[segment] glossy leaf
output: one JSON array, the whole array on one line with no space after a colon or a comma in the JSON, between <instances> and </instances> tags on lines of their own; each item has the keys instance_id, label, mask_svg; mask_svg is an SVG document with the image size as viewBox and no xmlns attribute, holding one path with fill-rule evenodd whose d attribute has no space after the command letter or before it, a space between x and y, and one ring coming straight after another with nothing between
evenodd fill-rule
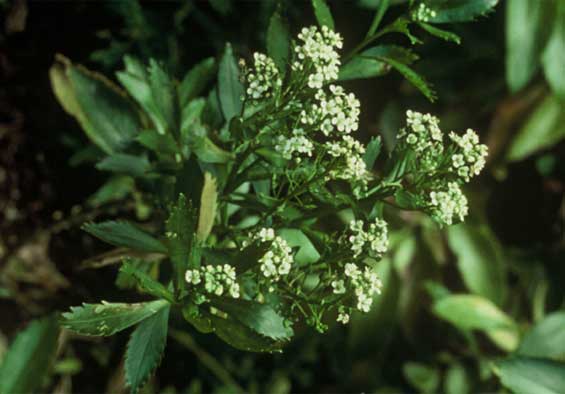
<instances>
[{"instance_id":1,"label":"glossy leaf","mask_svg":"<svg viewBox=\"0 0 565 394\"><path fill-rule=\"evenodd\" d=\"M258 334L235 319L229 318L226 319L211 315L210 318L214 327L214 331L219 338L235 348L241 350L253 352L272 352L280 349L280 344Z\"/></svg>"},{"instance_id":2,"label":"glossy leaf","mask_svg":"<svg viewBox=\"0 0 565 394\"><path fill-rule=\"evenodd\" d=\"M540 394L560 394L565 392L565 364L556 361L524 357L515 357L498 362L495 371L500 378L502 384L511 391L516 394L529 394L533 393Z\"/></svg>"},{"instance_id":3,"label":"glossy leaf","mask_svg":"<svg viewBox=\"0 0 565 394\"><path fill-rule=\"evenodd\" d=\"M312 0L312 4L315 16L317 21L320 26L326 26L333 30L335 29L334 22L330 9L327 4L325 0Z\"/></svg>"},{"instance_id":4,"label":"glossy leaf","mask_svg":"<svg viewBox=\"0 0 565 394\"><path fill-rule=\"evenodd\" d=\"M40 392L41 386L48 373L56 352L59 333L58 323L56 317L47 317L40 320L34 320L22 331L17 335L0 362L0 393L5 394Z\"/></svg>"},{"instance_id":5,"label":"glossy leaf","mask_svg":"<svg viewBox=\"0 0 565 394\"><path fill-rule=\"evenodd\" d=\"M232 117L240 115L242 108L242 100L244 93L244 88L240 80L239 68L232 49L231 45L227 44L219 65L218 80L218 96L222 112L226 121L230 121Z\"/></svg>"},{"instance_id":6,"label":"glossy leaf","mask_svg":"<svg viewBox=\"0 0 565 394\"><path fill-rule=\"evenodd\" d=\"M445 23L466 22L476 20L478 17L483 16L492 11L497 4L499 0L429 0L424 3L435 12L435 16L430 16L428 21L432 23Z\"/></svg>"},{"instance_id":7,"label":"glossy leaf","mask_svg":"<svg viewBox=\"0 0 565 394\"><path fill-rule=\"evenodd\" d=\"M168 307L169 303L164 300L158 300L156 301L129 304L127 303L113 303L103 302L100 304L83 304L82 306L72 307L70 312L63 313L61 321L61 325L70 330L83 335L98 336L110 336L131 326L153 315L163 308Z\"/></svg>"},{"instance_id":8,"label":"glossy leaf","mask_svg":"<svg viewBox=\"0 0 565 394\"><path fill-rule=\"evenodd\" d=\"M98 223L87 223L82 226L83 230L100 239L115 246L127 247L136 250L148 252L166 253L167 249L164 244L152 236L148 234L129 222L121 221L109 221Z\"/></svg>"},{"instance_id":9,"label":"glossy leaf","mask_svg":"<svg viewBox=\"0 0 565 394\"><path fill-rule=\"evenodd\" d=\"M171 306L167 305L153 315L147 318L140 323L133 332L128 343L125 360L125 376L127 384L131 388L131 393L136 394L160 363L165 349L167 337L169 312Z\"/></svg>"}]
</instances>

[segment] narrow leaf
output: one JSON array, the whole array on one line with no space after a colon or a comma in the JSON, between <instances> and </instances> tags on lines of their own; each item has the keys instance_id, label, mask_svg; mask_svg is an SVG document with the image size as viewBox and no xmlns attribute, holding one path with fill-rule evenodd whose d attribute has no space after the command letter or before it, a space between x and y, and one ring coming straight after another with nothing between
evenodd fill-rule
<instances>
[{"instance_id":1,"label":"narrow leaf","mask_svg":"<svg viewBox=\"0 0 565 394\"><path fill-rule=\"evenodd\" d=\"M134 263L138 260L126 259L119 272L134 278L140 289L155 297L165 299L171 302L175 301L174 300L173 294L162 284L140 269L139 270Z\"/></svg>"},{"instance_id":2,"label":"narrow leaf","mask_svg":"<svg viewBox=\"0 0 565 394\"><path fill-rule=\"evenodd\" d=\"M404 64L398 61L388 57L379 57L379 59L384 61L389 64L399 72L414 86L432 102L437 98L435 93L425 79L418 74L410 68Z\"/></svg>"},{"instance_id":3,"label":"narrow leaf","mask_svg":"<svg viewBox=\"0 0 565 394\"><path fill-rule=\"evenodd\" d=\"M288 29L278 9L270 18L269 26L267 32L267 53L274 61L280 71L284 73L288 59L290 47L290 39Z\"/></svg>"},{"instance_id":4,"label":"narrow leaf","mask_svg":"<svg viewBox=\"0 0 565 394\"><path fill-rule=\"evenodd\" d=\"M367 145L363 159L365 163L368 170L372 170L381 150L382 145L382 141L380 137L373 137Z\"/></svg>"},{"instance_id":5,"label":"narrow leaf","mask_svg":"<svg viewBox=\"0 0 565 394\"><path fill-rule=\"evenodd\" d=\"M557 14L554 21L552 34L542 55L542 61L544 68L544 72L549 84L556 95L565 101L565 2L559 0L556 5L557 9Z\"/></svg>"},{"instance_id":6,"label":"narrow leaf","mask_svg":"<svg viewBox=\"0 0 565 394\"><path fill-rule=\"evenodd\" d=\"M166 305L153 315L142 321L136 328L132 334L128 343L127 348L125 362L125 377L132 394L136 394L160 363L165 349L168 329L168 322L170 306Z\"/></svg>"},{"instance_id":7,"label":"narrow leaf","mask_svg":"<svg viewBox=\"0 0 565 394\"><path fill-rule=\"evenodd\" d=\"M168 307L169 303L164 300L159 300L150 302L127 304L129 303L113 303L103 302L100 304L84 304L78 307L72 307L70 312L63 313L61 321L62 326L83 335L100 336L110 336L131 326L153 315L163 308Z\"/></svg>"},{"instance_id":8,"label":"narrow leaf","mask_svg":"<svg viewBox=\"0 0 565 394\"><path fill-rule=\"evenodd\" d=\"M146 174L150 168L150 164L146 156L138 156L122 153L117 153L103 159L103 160L96 164L96 168L100 170L113 172L120 174L130 175L134 177L140 177Z\"/></svg>"},{"instance_id":9,"label":"narrow leaf","mask_svg":"<svg viewBox=\"0 0 565 394\"><path fill-rule=\"evenodd\" d=\"M183 79L179 87L179 95L181 108L184 109L187 104L203 92L206 86L212 79L216 71L216 63L214 58L206 58L197 64L190 70L188 72Z\"/></svg>"},{"instance_id":10,"label":"narrow leaf","mask_svg":"<svg viewBox=\"0 0 565 394\"><path fill-rule=\"evenodd\" d=\"M326 26L333 30L335 29L334 25L334 21L330 10L328 6L324 0L312 0L312 4L315 16L320 26Z\"/></svg>"},{"instance_id":11,"label":"narrow leaf","mask_svg":"<svg viewBox=\"0 0 565 394\"><path fill-rule=\"evenodd\" d=\"M465 22L472 21L492 11L497 4L499 0L426 0L425 5L435 12L435 15L429 17L426 21L434 23L446 23Z\"/></svg>"},{"instance_id":12,"label":"narrow leaf","mask_svg":"<svg viewBox=\"0 0 565 394\"><path fill-rule=\"evenodd\" d=\"M379 3L378 8L375 14L374 18L368 31L365 38L367 38L373 35L376 31L381 21L389 6L390 0L380 0Z\"/></svg>"},{"instance_id":13,"label":"narrow leaf","mask_svg":"<svg viewBox=\"0 0 565 394\"><path fill-rule=\"evenodd\" d=\"M199 218L197 231L197 235L200 241L205 241L210 233L214 224L216 213L218 192L216 180L210 173L206 172L204 178L204 186L202 190L201 202L199 214Z\"/></svg>"},{"instance_id":14,"label":"narrow leaf","mask_svg":"<svg viewBox=\"0 0 565 394\"><path fill-rule=\"evenodd\" d=\"M244 89L239 77L239 69L230 44L226 44L225 50L220 62L218 76L218 95L222 112L226 121L229 122L232 117L240 115L242 108L242 100L244 93Z\"/></svg>"},{"instance_id":15,"label":"narrow leaf","mask_svg":"<svg viewBox=\"0 0 565 394\"><path fill-rule=\"evenodd\" d=\"M149 252L166 253L168 249L160 241L128 222L122 221L109 221L100 223L87 223L82 226L83 230L100 239L112 245L126 247L137 250Z\"/></svg>"},{"instance_id":16,"label":"narrow leaf","mask_svg":"<svg viewBox=\"0 0 565 394\"><path fill-rule=\"evenodd\" d=\"M425 30L430 34L446 41L450 41L458 44L462 43L460 37L456 34L452 32L438 28L428 23L420 22L419 26Z\"/></svg>"}]
</instances>

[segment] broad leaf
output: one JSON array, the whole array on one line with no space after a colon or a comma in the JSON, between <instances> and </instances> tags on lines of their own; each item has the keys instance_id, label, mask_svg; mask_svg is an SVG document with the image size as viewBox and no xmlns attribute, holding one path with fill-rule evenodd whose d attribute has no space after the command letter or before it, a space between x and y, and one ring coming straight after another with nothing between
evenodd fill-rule
<instances>
[{"instance_id":1,"label":"broad leaf","mask_svg":"<svg viewBox=\"0 0 565 394\"><path fill-rule=\"evenodd\" d=\"M538 151L552 146L556 143L565 138L565 103L560 101L556 96L550 95L543 100L529 117L512 141L508 150L507 157L508 161L516 161L521 160Z\"/></svg>"},{"instance_id":2,"label":"broad leaf","mask_svg":"<svg viewBox=\"0 0 565 394\"><path fill-rule=\"evenodd\" d=\"M171 158L173 158L177 152L178 154L179 149L175 140L171 134L161 135L157 131L153 129L149 129L141 132L136 139L140 144L153 151L160 155Z\"/></svg>"},{"instance_id":3,"label":"broad leaf","mask_svg":"<svg viewBox=\"0 0 565 394\"><path fill-rule=\"evenodd\" d=\"M426 0L424 4L432 10L435 11L435 16L430 16L428 21L432 23L446 23L465 22L472 21L492 11L497 4L499 0Z\"/></svg>"},{"instance_id":4,"label":"broad leaf","mask_svg":"<svg viewBox=\"0 0 565 394\"><path fill-rule=\"evenodd\" d=\"M210 315L210 319L214 327L214 331L217 336L230 345L237 349L252 352L270 352L279 351L281 344L258 334L238 321L231 318L223 318L212 315Z\"/></svg>"},{"instance_id":5,"label":"broad leaf","mask_svg":"<svg viewBox=\"0 0 565 394\"><path fill-rule=\"evenodd\" d=\"M270 18L269 26L267 32L267 53L274 61L280 71L284 72L288 60L290 48L290 39L288 29L278 9Z\"/></svg>"},{"instance_id":6,"label":"broad leaf","mask_svg":"<svg viewBox=\"0 0 565 394\"><path fill-rule=\"evenodd\" d=\"M320 259L320 255L310 240L301 230L288 228L284 228L279 230L278 229L278 234L287 241L288 245L292 248L299 248L296 254L294 257L296 264L303 265L314 263Z\"/></svg>"},{"instance_id":7,"label":"broad leaf","mask_svg":"<svg viewBox=\"0 0 565 394\"><path fill-rule=\"evenodd\" d=\"M122 153L117 153L109 156L96 164L96 168L100 170L113 172L120 174L130 175L134 177L141 177L147 173L151 166L146 156L139 156Z\"/></svg>"},{"instance_id":8,"label":"broad leaf","mask_svg":"<svg viewBox=\"0 0 565 394\"><path fill-rule=\"evenodd\" d=\"M330 10L325 0L312 0L312 4L315 16L320 26L326 26L333 30L335 29L334 25L334 21Z\"/></svg>"},{"instance_id":9,"label":"broad leaf","mask_svg":"<svg viewBox=\"0 0 565 394\"><path fill-rule=\"evenodd\" d=\"M206 86L212 79L216 71L216 64L214 58L207 58L194 66L184 77L179 87L179 96L181 108L184 109L187 104L203 92Z\"/></svg>"},{"instance_id":10,"label":"broad leaf","mask_svg":"<svg viewBox=\"0 0 565 394\"><path fill-rule=\"evenodd\" d=\"M502 384L511 391L516 394L561 394L565 392L565 364L559 362L548 360L524 357L515 357L498 362L495 371L500 378Z\"/></svg>"},{"instance_id":11,"label":"broad leaf","mask_svg":"<svg viewBox=\"0 0 565 394\"><path fill-rule=\"evenodd\" d=\"M258 334L276 341L289 340L293 334L292 328L286 324L285 319L278 314L270 305L262 304L252 301L235 299L221 298L217 298L213 300L214 306L230 315L230 316Z\"/></svg>"},{"instance_id":12,"label":"broad leaf","mask_svg":"<svg viewBox=\"0 0 565 394\"><path fill-rule=\"evenodd\" d=\"M557 10L553 26L553 30L546 47L543 52L542 57L542 61L546 78L555 94L565 101L565 1L556 1Z\"/></svg>"},{"instance_id":13,"label":"broad leaf","mask_svg":"<svg viewBox=\"0 0 565 394\"><path fill-rule=\"evenodd\" d=\"M389 71L390 67L385 62L370 58L367 58L359 56L355 56L350 61L340 68L339 75L339 80L344 81L358 79L365 79L384 75Z\"/></svg>"},{"instance_id":14,"label":"broad leaf","mask_svg":"<svg viewBox=\"0 0 565 394\"><path fill-rule=\"evenodd\" d=\"M433 305L433 310L436 315L452 324L463 331L474 330L480 330L484 332L502 349L508 351L512 351L517 347L519 339L516 324L511 318L490 301L479 296L463 294L453 295L442 298Z\"/></svg>"},{"instance_id":15,"label":"broad leaf","mask_svg":"<svg viewBox=\"0 0 565 394\"><path fill-rule=\"evenodd\" d=\"M142 321L136 328L132 334L128 343L127 348L125 362L125 375L126 381L133 394L137 393L159 364L162 358L166 344L168 327L168 322L170 306L166 305L153 315Z\"/></svg>"},{"instance_id":16,"label":"broad leaf","mask_svg":"<svg viewBox=\"0 0 565 394\"><path fill-rule=\"evenodd\" d=\"M136 250L148 252L167 253L167 248L160 241L128 222L122 221L109 221L100 223L87 223L82 226L83 230L100 239L115 246L127 247Z\"/></svg>"},{"instance_id":17,"label":"broad leaf","mask_svg":"<svg viewBox=\"0 0 565 394\"><path fill-rule=\"evenodd\" d=\"M464 366L460 363L456 362L457 363L452 363L446 373L444 380L444 392L447 394L466 394L471 393L472 383L466 370Z\"/></svg>"},{"instance_id":18,"label":"broad leaf","mask_svg":"<svg viewBox=\"0 0 565 394\"><path fill-rule=\"evenodd\" d=\"M134 279L141 290L149 294L158 298L163 298L173 303L174 300L173 294L162 284L141 269L137 268L135 263L139 260L125 259L120 271L120 272L127 276L134 278Z\"/></svg>"},{"instance_id":19,"label":"broad leaf","mask_svg":"<svg viewBox=\"0 0 565 394\"><path fill-rule=\"evenodd\" d=\"M210 173L206 172L204 178L204 186L202 190L201 201L197 231L197 235L200 241L205 241L210 233L214 224L216 214L218 193L216 180Z\"/></svg>"},{"instance_id":20,"label":"broad leaf","mask_svg":"<svg viewBox=\"0 0 565 394\"><path fill-rule=\"evenodd\" d=\"M0 393L7 394L39 392L49 370L49 367L55 356L59 331L56 317L47 317L40 320L33 321L22 331L18 334L1 361L0 370Z\"/></svg>"},{"instance_id":21,"label":"broad leaf","mask_svg":"<svg viewBox=\"0 0 565 394\"><path fill-rule=\"evenodd\" d=\"M439 386L440 380L440 374L438 369L421 363L409 362L403 365L403 371L404 375L410 384L420 392L423 393L436 393Z\"/></svg>"},{"instance_id":22,"label":"broad leaf","mask_svg":"<svg viewBox=\"0 0 565 394\"><path fill-rule=\"evenodd\" d=\"M95 207L100 206L109 202L122 200L123 199L134 190L134 180L129 176L118 175L120 176L113 176L92 195L88 199L88 204Z\"/></svg>"},{"instance_id":23,"label":"broad leaf","mask_svg":"<svg viewBox=\"0 0 565 394\"><path fill-rule=\"evenodd\" d=\"M82 306L72 307L70 312L63 313L61 321L62 326L83 335L100 336L110 336L131 326L153 315L163 308L168 307L169 303L164 300L159 300L150 302L127 304L129 303L113 303L103 302L100 304L83 304Z\"/></svg>"},{"instance_id":24,"label":"broad leaf","mask_svg":"<svg viewBox=\"0 0 565 394\"><path fill-rule=\"evenodd\" d=\"M240 80L239 68L233 53L231 45L227 44L219 65L218 80L218 96L222 112L226 121L229 122L233 116L240 116L242 108L242 101L244 94L244 88Z\"/></svg>"},{"instance_id":25,"label":"broad leaf","mask_svg":"<svg viewBox=\"0 0 565 394\"><path fill-rule=\"evenodd\" d=\"M534 325L531 329L527 331L516 353L524 356L550 358L565 361L565 310L548 315L542 320Z\"/></svg>"},{"instance_id":26,"label":"broad leaf","mask_svg":"<svg viewBox=\"0 0 565 394\"><path fill-rule=\"evenodd\" d=\"M396 45L379 45L365 50L358 56L372 58L385 57L396 61L403 64L409 65L413 63L419 59L419 56L410 49Z\"/></svg>"}]
</instances>

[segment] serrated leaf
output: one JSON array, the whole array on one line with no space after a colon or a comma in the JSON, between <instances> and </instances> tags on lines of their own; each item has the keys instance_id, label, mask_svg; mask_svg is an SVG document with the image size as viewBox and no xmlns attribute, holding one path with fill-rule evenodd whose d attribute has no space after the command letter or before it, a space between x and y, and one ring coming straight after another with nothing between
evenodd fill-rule
<instances>
[{"instance_id":1,"label":"serrated leaf","mask_svg":"<svg viewBox=\"0 0 565 394\"><path fill-rule=\"evenodd\" d=\"M542 62L544 69L544 73L549 84L554 92L560 99L565 100L565 2L557 0L556 4L557 10L553 25L552 33L542 54Z\"/></svg>"},{"instance_id":2,"label":"serrated leaf","mask_svg":"<svg viewBox=\"0 0 565 394\"><path fill-rule=\"evenodd\" d=\"M532 154L541 150L552 146L556 143L565 138L565 103L560 101L556 96L550 95L543 100L529 117L511 142L507 155L507 160L512 161L516 161L521 160Z\"/></svg>"},{"instance_id":3,"label":"serrated leaf","mask_svg":"<svg viewBox=\"0 0 565 394\"><path fill-rule=\"evenodd\" d=\"M432 102L437 98L435 93L425 79L418 74L410 68L404 64L396 60L389 57L384 57L382 56L377 58L389 64L405 77L406 79Z\"/></svg>"},{"instance_id":4,"label":"serrated leaf","mask_svg":"<svg viewBox=\"0 0 565 394\"><path fill-rule=\"evenodd\" d=\"M373 137L367 145L363 159L365 163L368 170L372 170L381 150L382 145L382 141L380 137Z\"/></svg>"},{"instance_id":5,"label":"serrated leaf","mask_svg":"<svg viewBox=\"0 0 565 394\"><path fill-rule=\"evenodd\" d=\"M427 21L433 23L451 23L472 21L492 11L497 4L499 0L426 0L425 5L435 12L435 15L429 17Z\"/></svg>"},{"instance_id":6,"label":"serrated leaf","mask_svg":"<svg viewBox=\"0 0 565 394\"><path fill-rule=\"evenodd\" d=\"M158 112L159 118L163 120L165 130L157 129L162 134L166 134L167 131L178 134L180 126L180 113L177 92L172 80L159 63L152 59L149 63L148 75L153 101Z\"/></svg>"},{"instance_id":7,"label":"serrated leaf","mask_svg":"<svg viewBox=\"0 0 565 394\"><path fill-rule=\"evenodd\" d=\"M22 331L18 334L1 361L0 370L0 393L9 394L39 392L42 384L48 373L50 364L55 356L59 329L56 317L48 317L40 320L34 320Z\"/></svg>"},{"instance_id":8,"label":"serrated leaf","mask_svg":"<svg viewBox=\"0 0 565 394\"><path fill-rule=\"evenodd\" d=\"M163 308L170 304L164 300L158 300L156 301L129 304L127 303L113 303L103 302L100 304L86 304L76 307L71 307L71 311L62 314L61 325L66 328L83 335L100 336L110 336L131 326L153 315Z\"/></svg>"},{"instance_id":9,"label":"serrated leaf","mask_svg":"<svg viewBox=\"0 0 565 394\"><path fill-rule=\"evenodd\" d=\"M498 362L495 371L500 378L502 385L511 390L516 394L529 394L533 393L540 394L561 394L565 392L565 363L548 360L524 357L514 357Z\"/></svg>"},{"instance_id":10,"label":"serrated leaf","mask_svg":"<svg viewBox=\"0 0 565 394\"><path fill-rule=\"evenodd\" d=\"M320 27L325 26L333 30L335 29L334 22L330 9L324 0L312 0L312 5L314 12L315 16Z\"/></svg>"},{"instance_id":11,"label":"serrated leaf","mask_svg":"<svg viewBox=\"0 0 565 394\"><path fill-rule=\"evenodd\" d=\"M244 93L244 88L240 80L239 68L233 53L232 46L228 43L226 45L224 53L219 64L218 81L218 96L222 112L226 121L229 122L232 117L240 115L242 108L242 101Z\"/></svg>"},{"instance_id":12,"label":"serrated leaf","mask_svg":"<svg viewBox=\"0 0 565 394\"><path fill-rule=\"evenodd\" d=\"M430 24L422 22L418 22L419 26L425 30L430 34L446 41L450 41L458 44L462 43L460 37L456 34L452 32L438 28Z\"/></svg>"},{"instance_id":13,"label":"serrated leaf","mask_svg":"<svg viewBox=\"0 0 565 394\"><path fill-rule=\"evenodd\" d=\"M565 311L560 311L548 315L542 320L537 323L527 331L517 351L519 355L532 357L549 358L565 361Z\"/></svg>"},{"instance_id":14,"label":"serrated leaf","mask_svg":"<svg viewBox=\"0 0 565 394\"><path fill-rule=\"evenodd\" d=\"M173 264L174 270L173 281L175 285L175 289L178 295L185 287L185 283L184 278L186 270L190 268L197 268L199 265L199 248L196 244L195 234L196 228L197 212L182 193L180 194L177 201L171 209L170 214L166 224L170 258Z\"/></svg>"},{"instance_id":15,"label":"serrated leaf","mask_svg":"<svg viewBox=\"0 0 565 394\"><path fill-rule=\"evenodd\" d=\"M517 347L519 338L516 323L505 313L489 300L479 296L467 294L448 295L433 304L433 312L439 317L449 322L461 330L480 330L484 332L502 349L506 351L512 351Z\"/></svg>"},{"instance_id":16,"label":"serrated leaf","mask_svg":"<svg viewBox=\"0 0 565 394\"><path fill-rule=\"evenodd\" d=\"M132 334L128 343L125 361L125 377L132 394L136 394L160 363L166 346L170 305L166 305L153 315L142 321L136 328Z\"/></svg>"},{"instance_id":17,"label":"serrated leaf","mask_svg":"<svg viewBox=\"0 0 565 394\"><path fill-rule=\"evenodd\" d=\"M216 71L216 63L214 58L206 58L197 64L191 69L187 73L183 79L179 87L179 96L181 108L184 109L188 103L202 93L206 86L212 79Z\"/></svg>"},{"instance_id":18,"label":"serrated leaf","mask_svg":"<svg viewBox=\"0 0 565 394\"><path fill-rule=\"evenodd\" d=\"M259 335L235 319L229 318L221 318L210 314L210 319L214 327L215 334L224 341L235 348L241 350L253 352L268 352L279 351L281 344L270 339Z\"/></svg>"},{"instance_id":19,"label":"serrated leaf","mask_svg":"<svg viewBox=\"0 0 565 394\"><path fill-rule=\"evenodd\" d=\"M292 328L286 325L285 319L276 312L270 305L257 303L257 302L239 299L217 298L213 300L213 305L225 312L233 318L252 330L261 335L276 341L288 340L293 336L293 332Z\"/></svg>"},{"instance_id":20,"label":"serrated leaf","mask_svg":"<svg viewBox=\"0 0 565 394\"><path fill-rule=\"evenodd\" d=\"M379 45L365 50L358 56L372 58L385 57L407 65L409 65L413 63L419 59L419 56L410 49L396 45Z\"/></svg>"},{"instance_id":21,"label":"serrated leaf","mask_svg":"<svg viewBox=\"0 0 565 394\"><path fill-rule=\"evenodd\" d=\"M200 241L205 241L210 233L214 224L216 214L218 193L216 180L210 173L206 172L204 176L204 185L202 189L201 201L197 231L197 235Z\"/></svg>"},{"instance_id":22,"label":"serrated leaf","mask_svg":"<svg viewBox=\"0 0 565 394\"><path fill-rule=\"evenodd\" d=\"M83 230L100 239L115 246L120 246L142 251L149 252L166 253L167 249L165 245L155 238L148 234L129 222L121 221L109 221L100 223L87 223L82 226Z\"/></svg>"},{"instance_id":23,"label":"serrated leaf","mask_svg":"<svg viewBox=\"0 0 565 394\"><path fill-rule=\"evenodd\" d=\"M290 39L288 29L278 9L270 18L269 25L267 32L267 53L274 61L280 71L284 73L288 59L290 47Z\"/></svg>"},{"instance_id":24,"label":"serrated leaf","mask_svg":"<svg viewBox=\"0 0 565 394\"><path fill-rule=\"evenodd\" d=\"M151 166L146 156L138 156L122 153L116 153L103 159L103 160L96 164L97 169L121 174L130 175L134 177L140 177L146 174L149 170Z\"/></svg>"},{"instance_id":25,"label":"serrated leaf","mask_svg":"<svg viewBox=\"0 0 565 394\"><path fill-rule=\"evenodd\" d=\"M173 303L174 299L173 294L162 284L140 269L135 266L136 260L129 259L125 259L123 264L119 272L134 278L137 284L141 290L155 297L165 299Z\"/></svg>"},{"instance_id":26,"label":"serrated leaf","mask_svg":"<svg viewBox=\"0 0 565 394\"><path fill-rule=\"evenodd\" d=\"M181 119L181 135L182 141L187 141L188 143L191 133L191 128L199 124L206 104L206 100L202 98L199 98L192 101L183 107Z\"/></svg>"}]
</instances>

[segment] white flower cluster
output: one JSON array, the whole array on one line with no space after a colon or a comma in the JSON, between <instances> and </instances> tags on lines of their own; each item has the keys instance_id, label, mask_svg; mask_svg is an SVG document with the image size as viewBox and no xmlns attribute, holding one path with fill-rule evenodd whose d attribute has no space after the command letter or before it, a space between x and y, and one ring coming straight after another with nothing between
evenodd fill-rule
<instances>
[{"instance_id":1,"label":"white flower cluster","mask_svg":"<svg viewBox=\"0 0 565 394\"><path fill-rule=\"evenodd\" d=\"M328 154L335 158L340 158L344 160L334 169L329 172L330 179L341 179L365 185L370 177L370 174L367 170L363 156L365 149L361 143L350 136L346 135L341 140L335 141L329 141L325 143Z\"/></svg>"},{"instance_id":2,"label":"white flower cluster","mask_svg":"<svg viewBox=\"0 0 565 394\"><path fill-rule=\"evenodd\" d=\"M463 221L468 212L468 202L459 185L455 182L449 182L446 190L431 191L429 196L432 216L439 222L448 225L453 224L454 220L458 220Z\"/></svg>"},{"instance_id":3,"label":"white flower cluster","mask_svg":"<svg viewBox=\"0 0 565 394\"><path fill-rule=\"evenodd\" d=\"M355 258L362 254L367 244L369 245L369 253L372 257L381 258L388 248L388 227L386 222L380 218L376 218L374 223L370 223L368 231L363 230L364 222L361 220L353 220L350 222L349 229L351 233L348 239Z\"/></svg>"},{"instance_id":4,"label":"white flower cluster","mask_svg":"<svg viewBox=\"0 0 565 394\"><path fill-rule=\"evenodd\" d=\"M203 266L198 269L187 270L185 276L186 282L194 286L201 284L206 292L217 296L221 296L226 293L233 298L239 298L240 294L240 289L239 285L236 281L236 273L234 267L228 264L214 266L214 265Z\"/></svg>"},{"instance_id":5,"label":"white flower cluster","mask_svg":"<svg viewBox=\"0 0 565 394\"><path fill-rule=\"evenodd\" d=\"M260 53L254 53L254 71L247 74L247 82L248 84L246 93L250 98L255 100L270 97L275 89L282 87L282 80L279 74L279 72L273 60L264 54Z\"/></svg>"},{"instance_id":6,"label":"white flower cluster","mask_svg":"<svg viewBox=\"0 0 565 394\"><path fill-rule=\"evenodd\" d=\"M326 137L337 130L341 133L350 133L357 130L359 125L360 103L353 93L347 94L341 86L331 85L329 87L331 94L327 94L324 90L320 89L315 96L317 103L312 104L307 110L302 110L300 117L301 123L305 125L318 126Z\"/></svg>"},{"instance_id":7,"label":"white flower cluster","mask_svg":"<svg viewBox=\"0 0 565 394\"><path fill-rule=\"evenodd\" d=\"M276 145L275 146L275 150L281 154L287 160L294 158L297 163L301 163L301 156L305 155L311 158L314 146L311 140L306 135L302 128L292 130L292 137L287 137L282 135L278 136Z\"/></svg>"},{"instance_id":8,"label":"white flower cluster","mask_svg":"<svg viewBox=\"0 0 565 394\"><path fill-rule=\"evenodd\" d=\"M338 309L338 313L337 322L339 322L345 325L346 324L348 323L350 319L350 315L346 312L346 310L344 306L340 306Z\"/></svg>"},{"instance_id":9,"label":"white flower cluster","mask_svg":"<svg viewBox=\"0 0 565 394\"><path fill-rule=\"evenodd\" d=\"M363 273L354 263L347 263L345 266L345 276L350 279L350 284L354 291L357 301L357 309L365 313L369 312L372 305L374 293L379 294L381 293L382 284L376 273L373 272L370 267L365 267Z\"/></svg>"},{"instance_id":10,"label":"white flower cluster","mask_svg":"<svg viewBox=\"0 0 565 394\"><path fill-rule=\"evenodd\" d=\"M427 22L432 18L433 18L437 15L436 11L435 11L425 4L424 3L420 3L418 7L412 12L412 18L417 21L426 22Z\"/></svg>"},{"instance_id":11,"label":"white flower cluster","mask_svg":"<svg viewBox=\"0 0 565 394\"><path fill-rule=\"evenodd\" d=\"M409 110L406 112L407 120L407 126L399 131L398 137L400 141L405 143L414 151L419 162L419 168L426 170L435 170L439 163L439 156L444 152L443 139L443 134L439 126L439 119L431 114L424 114Z\"/></svg>"},{"instance_id":12,"label":"white flower cluster","mask_svg":"<svg viewBox=\"0 0 565 394\"><path fill-rule=\"evenodd\" d=\"M308 28L304 27L298 35L298 39L302 41L301 45L294 47L298 60L292 63L292 70L306 70L309 74L307 83L310 88L315 89L321 89L324 83L337 80L340 63L339 55L335 49L341 49L343 44L341 36L324 25L319 32L318 27L312 26Z\"/></svg>"},{"instance_id":13,"label":"white flower cluster","mask_svg":"<svg viewBox=\"0 0 565 394\"><path fill-rule=\"evenodd\" d=\"M480 144L478 135L472 129L468 129L464 135L460 136L453 132L449 133L449 138L453 141L458 148L459 153L453 154L451 170L455 172L464 180L468 182L470 178L479 174L485 166L488 149L486 145Z\"/></svg>"},{"instance_id":14,"label":"white flower cluster","mask_svg":"<svg viewBox=\"0 0 565 394\"><path fill-rule=\"evenodd\" d=\"M250 236L251 240L258 241L261 243L271 242L270 248L259 260L261 273L267 278L271 278L275 282L279 280L281 276L287 275L290 271L294 261L291 248L285 240L279 236L276 236L273 228L263 228L255 234Z\"/></svg>"}]
</instances>

